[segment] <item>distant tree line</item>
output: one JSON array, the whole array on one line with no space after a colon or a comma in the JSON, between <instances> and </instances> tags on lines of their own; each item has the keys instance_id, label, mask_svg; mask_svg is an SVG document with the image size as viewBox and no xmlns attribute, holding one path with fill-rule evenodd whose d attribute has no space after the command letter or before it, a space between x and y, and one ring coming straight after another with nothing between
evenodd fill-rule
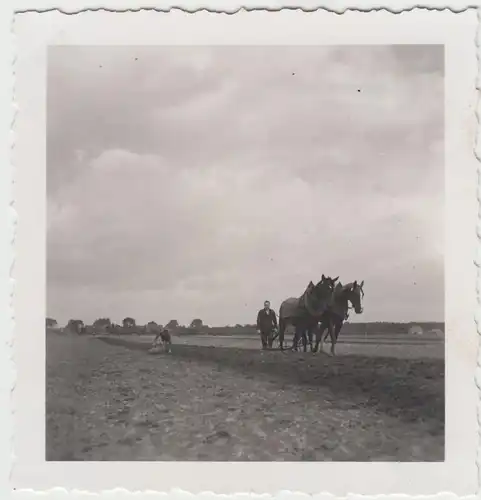
<instances>
[{"instance_id":1,"label":"distant tree line","mask_svg":"<svg viewBox=\"0 0 481 500\"><path fill-rule=\"evenodd\" d=\"M131 317L125 317L120 325L112 322L109 318L98 318L90 325L85 325L81 319L69 319L65 329L78 334L97 334L101 333L124 334L147 334L152 332L153 327L157 328L162 325L154 321L150 321L145 325L138 325L135 319ZM418 326L425 332L436 330L445 331L445 324L441 322L363 322L355 323L345 322L342 331L351 335L408 334L412 327ZM177 319L171 319L164 326L178 335L204 334L215 335L243 334L250 335L257 335L255 324L240 324L212 327L208 326L199 318L194 318L188 326L180 325ZM46 328L58 328L58 323L54 318L46 317Z\"/></svg>"},{"instance_id":2,"label":"distant tree line","mask_svg":"<svg viewBox=\"0 0 481 500\"><path fill-rule=\"evenodd\" d=\"M365 322L353 323L347 322L343 324L342 332L352 335L368 335L403 334L408 334L410 329L414 326L420 326L425 333L433 330L438 330L445 331L445 324L441 322L407 322L403 323L399 322ZM236 324L217 327L211 327L207 329L206 333L213 335L227 335L232 334L257 335L256 324Z\"/></svg>"},{"instance_id":3,"label":"distant tree line","mask_svg":"<svg viewBox=\"0 0 481 500\"><path fill-rule=\"evenodd\" d=\"M144 325L139 325L133 317L125 317L120 324L113 323L110 318L98 318L90 325L86 325L83 320L77 319L69 319L64 329L71 332L81 334L98 334L102 333L109 334L144 334L151 333L153 329L157 329L162 325L154 321L150 321ZM192 334L205 332L208 328L200 318L194 318L188 326L180 325L177 319L172 319L167 322L165 327L179 334ZM48 317L46 323L46 328L55 328L59 326L55 319Z\"/></svg>"},{"instance_id":4,"label":"distant tree line","mask_svg":"<svg viewBox=\"0 0 481 500\"><path fill-rule=\"evenodd\" d=\"M379 334L398 334L409 333L410 328L414 326L418 326L422 328L423 331L440 330L444 333L445 325L443 322L408 322L404 323L398 322L364 322L354 323L346 322L343 327L342 331L345 333L374 335Z\"/></svg>"}]
</instances>

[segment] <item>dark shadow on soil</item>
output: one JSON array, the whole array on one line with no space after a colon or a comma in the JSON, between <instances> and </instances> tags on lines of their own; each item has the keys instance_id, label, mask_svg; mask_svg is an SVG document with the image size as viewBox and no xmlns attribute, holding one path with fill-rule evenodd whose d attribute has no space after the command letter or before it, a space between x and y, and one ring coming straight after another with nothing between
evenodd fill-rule
<instances>
[{"instance_id":1,"label":"dark shadow on soil","mask_svg":"<svg viewBox=\"0 0 481 500\"><path fill-rule=\"evenodd\" d=\"M238 348L174 345L170 355L177 358L216 365L219 369L229 369L238 371L245 375L263 376L284 386L317 387L328 389L333 406L341 402L346 409L346 402L352 402L352 408L371 407L386 414L410 423L422 420L430 420L433 435L444 435L445 417L444 360L434 359L401 359L389 357L352 355L344 355L333 358L325 354L300 353L273 351L258 351ZM121 345L134 350L148 351L149 343L118 338L104 338L100 340L113 345Z\"/></svg>"}]
</instances>

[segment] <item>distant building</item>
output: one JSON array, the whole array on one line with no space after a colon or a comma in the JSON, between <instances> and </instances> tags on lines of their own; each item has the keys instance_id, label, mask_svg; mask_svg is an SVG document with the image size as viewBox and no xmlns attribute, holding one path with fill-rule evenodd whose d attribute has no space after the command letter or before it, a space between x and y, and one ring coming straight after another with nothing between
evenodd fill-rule
<instances>
[{"instance_id":1,"label":"distant building","mask_svg":"<svg viewBox=\"0 0 481 500\"><path fill-rule=\"evenodd\" d=\"M416 325L414 325L409 328L409 334L412 335L421 335L423 334L423 330L420 326Z\"/></svg>"}]
</instances>

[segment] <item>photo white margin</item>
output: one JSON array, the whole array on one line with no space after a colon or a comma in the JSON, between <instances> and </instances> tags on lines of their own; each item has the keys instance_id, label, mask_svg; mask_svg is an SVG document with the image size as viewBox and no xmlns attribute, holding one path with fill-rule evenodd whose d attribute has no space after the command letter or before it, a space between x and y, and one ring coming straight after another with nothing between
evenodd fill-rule
<instances>
[{"instance_id":1,"label":"photo white margin","mask_svg":"<svg viewBox=\"0 0 481 500\"><path fill-rule=\"evenodd\" d=\"M338 496L392 494L427 495L448 492L461 496L474 494L478 488L477 450L479 441L476 410L479 397L475 382L478 340L474 320L476 305L476 271L474 263L478 243L476 233L478 205L476 197L478 164L473 151L477 129L475 111L477 66L475 41L478 18L474 10L459 13L416 10L397 15L382 11L365 13L349 11L341 16L323 11L308 12L285 10L280 12L240 12L234 15L212 14L204 11L190 15L177 10L167 14L146 11L129 13L89 12L68 16L56 12L19 14L15 21L16 65L15 100L18 106L13 159L15 180L14 195L17 218L14 277L16 281L14 302L15 324L14 357L17 378L14 394L14 460L12 478L14 488L42 491L57 487L94 492L122 488L131 491L170 491L230 493L249 492L274 494L284 491L312 494L324 492ZM438 463L300 463L102 462L45 462L45 326L46 200L46 47L53 44L104 45L176 45L209 44L230 45L393 44L444 44L446 65L445 92L446 173L445 240L446 330L446 461Z\"/></svg>"}]
</instances>

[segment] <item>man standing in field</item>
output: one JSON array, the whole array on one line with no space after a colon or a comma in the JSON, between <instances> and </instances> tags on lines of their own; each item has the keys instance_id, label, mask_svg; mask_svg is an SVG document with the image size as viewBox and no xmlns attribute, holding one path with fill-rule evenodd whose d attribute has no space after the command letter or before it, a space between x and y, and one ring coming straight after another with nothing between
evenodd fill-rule
<instances>
[{"instance_id":1,"label":"man standing in field","mask_svg":"<svg viewBox=\"0 0 481 500\"><path fill-rule=\"evenodd\" d=\"M270 347L272 335L273 330L277 328L277 319L274 311L270 307L270 302L266 300L264 303L264 308L259 311L257 317L257 332L261 335L262 349L265 350L268 346Z\"/></svg>"}]
</instances>

